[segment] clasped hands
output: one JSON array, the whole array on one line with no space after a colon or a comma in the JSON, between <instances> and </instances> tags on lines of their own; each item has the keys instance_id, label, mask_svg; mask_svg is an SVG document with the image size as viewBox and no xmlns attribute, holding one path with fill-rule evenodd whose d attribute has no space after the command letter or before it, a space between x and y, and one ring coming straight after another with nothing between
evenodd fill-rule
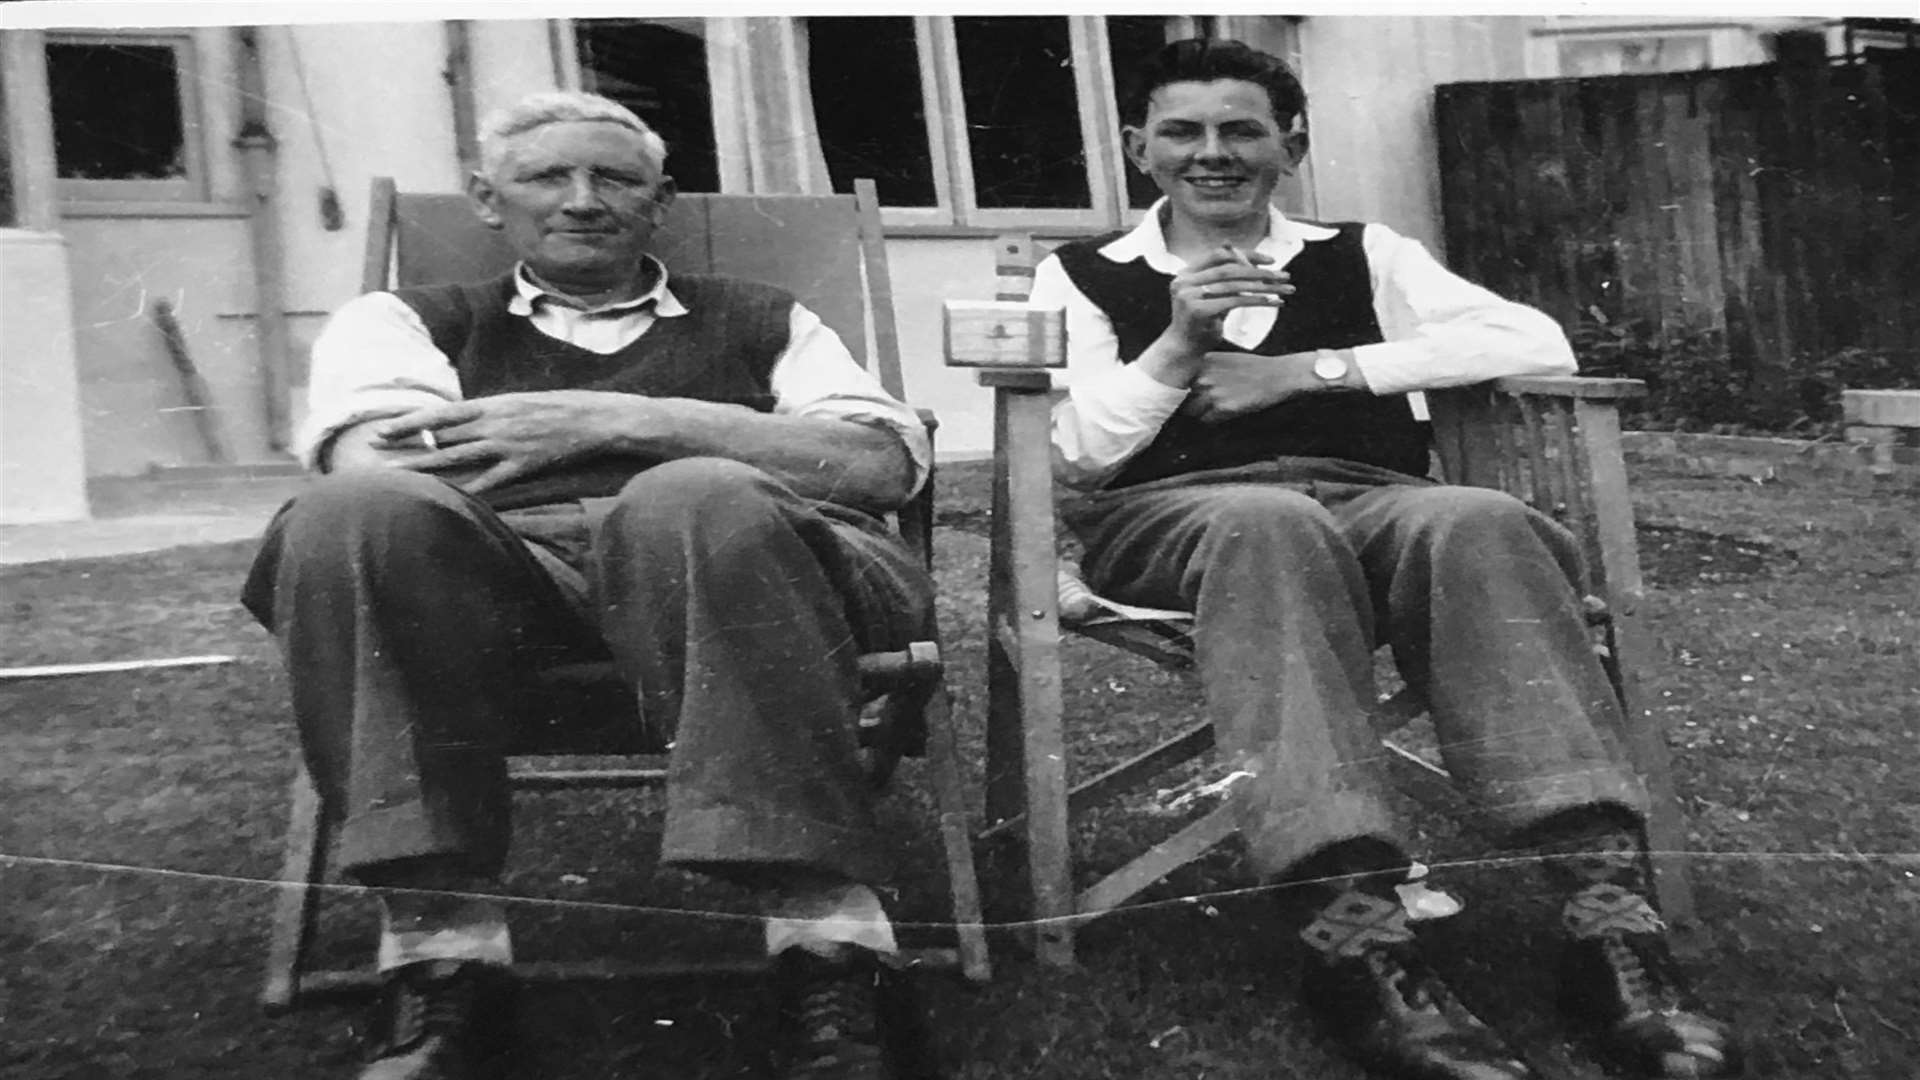
<instances>
[{"instance_id":1,"label":"clasped hands","mask_svg":"<svg viewBox=\"0 0 1920 1080\"><path fill-rule=\"evenodd\" d=\"M1271 268L1272 258L1262 253L1244 253L1224 244L1176 275L1170 284L1171 318L1164 340L1174 355L1184 358L1169 371L1191 391L1180 412L1213 424L1266 409L1301 394L1342 388L1344 384L1325 381L1312 371L1317 353L1307 352L1270 356L1221 349L1224 319L1231 311L1245 307L1281 307L1294 290L1285 271Z\"/></svg>"},{"instance_id":2,"label":"clasped hands","mask_svg":"<svg viewBox=\"0 0 1920 1080\"><path fill-rule=\"evenodd\" d=\"M367 422L362 444L377 464L436 474L476 494L570 460L619 451L632 433L661 429L676 400L582 390L509 393L430 405ZM335 450L336 468L343 449Z\"/></svg>"}]
</instances>

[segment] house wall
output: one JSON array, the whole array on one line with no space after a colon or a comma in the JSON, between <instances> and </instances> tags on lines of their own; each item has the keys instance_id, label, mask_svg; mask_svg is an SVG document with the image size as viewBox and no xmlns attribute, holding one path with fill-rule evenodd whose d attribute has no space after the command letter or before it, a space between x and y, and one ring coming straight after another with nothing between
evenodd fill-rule
<instances>
[{"instance_id":1,"label":"house wall","mask_svg":"<svg viewBox=\"0 0 1920 1080\"><path fill-rule=\"evenodd\" d=\"M0 32L0 139L5 141L4 168L9 197L6 217L0 219L0 402L0 524L72 520L87 516L66 240L56 230L51 159L52 133L47 114L42 42L37 32Z\"/></svg>"},{"instance_id":2,"label":"house wall","mask_svg":"<svg viewBox=\"0 0 1920 1080\"><path fill-rule=\"evenodd\" d=\"M85 492L78 387L73 361L73 319L68 295L67 241L57 233L0 228L0 327L4 327L4 355L0 355L0 525L72 520L89 516Z\"/></svg>"},{"instance_id":3,"label":"house wall","mask_svg":"<svg viewBox=\"0 0 1920 1080\"><path fill-rule=\"evenodd\" d=\"M933 409L938 416L937 451L942 458L989 456L992 451L992 394L978 385L971 371L945 367L942 338L942 302L949 300L992 300L995 287L995 256L991 237L957 238L894 237L886 243L907 396L915 406Z\"/></svg>"},{"instance_id":4,"label":"house wall","mask_svg":"<svg viewBox=\"0 0 1920 1080\"><path fill-rule=\"evenodd\" d=\"M1442 253L1436 143L1432 112L1434 86L1445 82L1522 78L1530 16L1353 16L1309 16L1299 23L1300 73L1309 93L1310 143L1310 214L1323 221L1365 220L1385 223Z\"/></svg>"},{"instance_id":5,"label":"house wall","mask_svg":"<svg viewBox=\"0 0 1920 1080\"><path fill-rule=\"evenodd\" d=\"M90 475L118 475L208 460L161 341L137 302L140 296L174 298L194 358L208 381L227 444L242 462L275 459L265 426L246 173L231 143L240 122L235 44L228 27L194 31L202 68L202 118L214 201L194 214L69 217L81 394ZM451 94L445 76L447 26L441 22L264 26L259 38L279 181L271 197L285 252L291 399L296 424L304 398L307 348L328 312L358 291L369 179L392 174L404 190L454 190L461 183ZM1522 75L1526 18L1313 17L1291 23L1277 18L1236 17L1235 32L1295 57L1311 93L1313 140L1305 198L1312 217L1377 219L1440 246L1430 100L1434 83L1471 78L1510 78ZM993 275L989 238L895 236L888 241L909 392L916 402L940 410L944 452L981 453L990 446L990 398L965 374L944 369L939 342L941 300L990 296ZM550 23L525 20L468 23L477 113L560 82ZM345 212L345 226L330 232L322 224L321 199L329 186Z\"/></svg>"},{"instance_id":6,"label":"house wall","mask_svg":"<svg viewBox=\"0 0 1920 1080\"><path fill-rule=\"evenodd\" d=\"M275 460L265 419L247 177L241 152L231 146L241 124L237 51L230 28L192 30L200 70L202 139L213 201L183 208L97 205L65 207L62 229L70 244L81 410L89 476L129 475L156 465L192 465L209 459L151 314L150 299L165 296L173 301L191 357L205 379L228 452L241 463ZM359 291L369 181L376 175L393 175L408 190L455 190L465 175L457 159L451 95L445 78L446 26L440 22L263 26L259 39L277 180L270 196L282 239L290 348L289 390L296 423L303 401L308 348L326 313ZM501 21L470 24L478 113L556 83L546 22ZM344 212L344 227L329 232L321 214L323 190L330 185Z\"/></svg>"}]
</instances>

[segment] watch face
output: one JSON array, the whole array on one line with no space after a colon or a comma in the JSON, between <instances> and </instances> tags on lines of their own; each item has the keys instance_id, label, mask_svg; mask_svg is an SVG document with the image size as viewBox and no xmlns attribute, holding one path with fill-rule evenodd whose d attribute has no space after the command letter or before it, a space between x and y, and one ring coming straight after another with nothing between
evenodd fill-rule
<instances>
[{"instance_id":1,"label":"watch face","mask_svg":"<svg viewBox=\"0 0 1920 1080\"><path fill-rule=\"evenodd\" d=\"M1316 360L1313 367L1315 375L1324 380L1330 381L1340 379L1346 375L1348 367L1347 361L1336 353L1328 352L1320 355Z\"/></svg>"}]
</instances>

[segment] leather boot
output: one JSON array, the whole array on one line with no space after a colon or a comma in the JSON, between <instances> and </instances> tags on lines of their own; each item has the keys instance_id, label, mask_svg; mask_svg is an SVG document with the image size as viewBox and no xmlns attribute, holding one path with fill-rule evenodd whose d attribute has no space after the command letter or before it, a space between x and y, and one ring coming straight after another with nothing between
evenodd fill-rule
<instances>
[{"instance_id":1,"label":"leather boot","mask_svg":"<svg viewBox=\"0 0 1920 1080\"><path fill-rule=\"evenodd\" d=\"M1343 894L1322 912L1301 936L1315 949L1303 978L1302 998L1349 1055L1385 1080L1527 1080L1535 1075L1488 1026L1465 1008L1422 958L1403 907L1399 902L1356 889Z\"/></svg>"}]
</instances>

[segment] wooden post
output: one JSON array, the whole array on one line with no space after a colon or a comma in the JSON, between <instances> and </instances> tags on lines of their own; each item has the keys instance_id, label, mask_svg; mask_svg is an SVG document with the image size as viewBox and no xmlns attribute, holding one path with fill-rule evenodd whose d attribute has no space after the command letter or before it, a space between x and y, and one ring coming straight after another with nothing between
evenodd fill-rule
<instances>
[{"instance_id":1,"label":"wooden post","mask_svg":"<svg viewBox=\"0 0 1920 1080\"><path fill-rule=\"evenodd\" d=\"M1048 377L1044 371L982 371L981 383L995 388L996 457L994 483L993 547L988 614L989 670L989 819L1001 819L1024 812L1023 834L1032 904L1031 943L1044 963L1061 966L1073 963L1072 918L1075 910L1067 822L1067 797L1049 431Z\"/></svg>"},{"instance_id":2,"label":"wooden post","mask_svg":"<svg viewBox=\"0 0 1920 1080\"><path fill-rule=\"evenodd\" d=\"M270 939L261 1003L271 1016L290 1010L300 999L307 958L314 937L320 886L323 878L327 851L321 801L298 751L293 756L294 775L290 786L289 820L283 861L270 926Z\"/></svg>"},{"instance_id":3,"label":"wooden post","mask_svg":"<svg viewBox=\"0 0 1920 1080\"><path fill-rule=\"evenodd\" d=\"M15 221L0 224L52 234L60 225L51 112L46 68L44 32L38 30L10 29L0 35L0 87L0 137L5 142Z\"/></svg>"},{"instance_id":4,"label":"wooden post","mask_svg":"<svg viewBox=\"0 0 1920 1080\"><path fill-rule=\"evenodd\" d=\"M1064 313L1011 302L949 302L944 309L947 364L978 369L979 382L995 391L995 452L988 604L989 686L987 808L989 825L1021 815L1033 924L1028 938L1041 962L1060 967L1072 964L1074 901L1068 829L1065 745L1050 440L1050 368L1065 365Z\"/></svg>"},{"instance_id":5,"label":"wooden post","mask_svg":"<svg viewBox=\"0 0 1920 1080\"><path fill-rule=\"evenodd\" d=\"M450 20L445 24L446 46L446 65L443 76L449 87L458 161L457 170L463 178L467 169L478 168L477 108L474 91L470 24L463 20Z\"/></svg>"},{"instance_id":6,"label":"wooden post","mask_svg":"<svg viewBox=\"0 0 1920 1080\"><path fill-rule=\"evenodd\" d=\"M246 26L234 28L235 49L239 58L238 85L241 124L233 145L241 150L248 183L257 326L259 330L263 401L269 447L284 452L291 442L289 393L291 348L287 320L284 243L277 209L277 141L268 123L266 94L258 27Z\"/></svg>"},{"instance_id":7,"label":"wooden post","mask_svg":"<svg viewBox=\"0 0 1920 1080\"><path fill-rule=\"evenodd\" d=\"M1636 674L1651 665L1651 654L1642 631L1641 607L1644 596L1627 475L1621 450L1618 408L1613 401L1580 399L1575 402L1575 415L1589 465L1592 502L1608 602L1613 621L1613 639L1628 749L1649 792L1647 835L1656 890L1663 915L1685 939L1698 939L1703 930L1698 925L1687 866L1687 834L1674 782L1665 721L1646 706ZM1679 945L1691 948L1695 940L1682 940Z\"/></svg>"},{"instance_id":8,"label":"wooden post","mask_svg":"<svg viewBox=\"0 0 1920 1080\"><path fill-rule=\"evenodd\" d=\"M1871 474L1877 478L1890 478L1895 472L1896 451L1902 430L1920 430L1920 390L1850 390L1842 391L1843 412L1847 424L1846 437L1851 441L1866 443L1869 448Z\"/></svg>"}]
</instances>

